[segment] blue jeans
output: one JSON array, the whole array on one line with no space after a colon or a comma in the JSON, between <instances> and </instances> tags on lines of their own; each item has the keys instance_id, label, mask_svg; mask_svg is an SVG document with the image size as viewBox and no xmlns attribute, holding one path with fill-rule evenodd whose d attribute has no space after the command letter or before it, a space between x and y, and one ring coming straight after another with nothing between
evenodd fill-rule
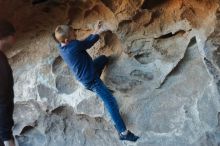
<instances>
[{"instance_id":1,"label":"blue jeans","mask_svg":"<svg viewBox=\"0 0 220 146\"><path fill-rule=\"evenodd\" d=\"M106 108L110 114L111 117L114 123L115 128L116 128L119 133L124 132L126 129L126 127L122 118L119 112L119 110L117 102L115 98L110 91L104 84L100 78L99 78L101 74L103 69L108 62L108 58L106 56L102 55L95 59L94 62L96 69L97 73L97 77L92 81L85 85L86 88L96 93L98 97L100 97L103 101Z\"/></svg>"}]
</instances>

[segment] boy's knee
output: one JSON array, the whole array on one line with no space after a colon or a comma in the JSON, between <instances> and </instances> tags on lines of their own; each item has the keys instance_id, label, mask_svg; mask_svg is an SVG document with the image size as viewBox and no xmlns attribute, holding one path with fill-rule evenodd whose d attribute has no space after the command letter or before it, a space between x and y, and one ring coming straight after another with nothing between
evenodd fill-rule
<instances>
[{"instance_id":1,"label":"boy's knee","mask_svg":"<svg viewBox=\"0 0 220 146\"><path fill-rule=\"evenodd\" d=\"M103 59L107 59L109 58L105 55L101 55L99 56Z\"/></svg>"},{"instance_id":2,"label":"boy's knee","mask_svg":"<svg viewBox=\"0 0 220 146\"><path fill-rule=\"evenodd\" d=\"M104 55L101 55L100 57L102 61L108 63L109 59L110 58Z\"/></svg>"}]
</instances>

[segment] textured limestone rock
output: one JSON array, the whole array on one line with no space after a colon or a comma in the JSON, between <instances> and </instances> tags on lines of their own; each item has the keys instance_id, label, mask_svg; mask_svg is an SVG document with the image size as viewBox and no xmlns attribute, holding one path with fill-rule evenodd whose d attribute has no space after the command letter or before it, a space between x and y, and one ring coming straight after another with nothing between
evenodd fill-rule
<instances>
[{"instance_id":1,"label":"textured limestone rock","mask_svg":"<svg viewBox=\"0 0 220 146\"><path fill-rule=\"evenodd\" d=\"M219 25L219 0L144 0L50 0L46 3L36 6L32 6L29 0L19 1L14 0L8 1L0 0L0 17L7 17L14 23L17 29L17 44L10 50L6 52L14 71L15 85L15 100L16 104L14 116L15 122L14 133L20 146L74 146L117 146L121 145L152 146L218 146L220 142L219 122L220 118L220 84ZM70 23L76 31L78 39L82 39L92 32L97 21L103 21L103 27L105 31L101 34L101 38L94 47L88 50L93 58L103 54L113 57L110 63L105 69L101 77L109 88L114 91L115 96L119 104L120 110L128 128L141 136L140 140L132 144L128 142L123 143L118 140L117 134L103 105L102 101L91 92L84 89L80 83L75 79L59 55L56 44L51 35L58 24Z\"/></svg>"}]
</instances>

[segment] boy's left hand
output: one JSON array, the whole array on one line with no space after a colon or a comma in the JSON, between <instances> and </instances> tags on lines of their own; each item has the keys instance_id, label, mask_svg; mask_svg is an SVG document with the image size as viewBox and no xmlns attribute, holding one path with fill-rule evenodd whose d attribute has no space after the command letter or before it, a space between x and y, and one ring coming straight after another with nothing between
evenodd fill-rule
<instances>
[{"instance_id":1,"label":"boy's left hand","mask_svg":"<svg viewBox=\"0 0 220 146\"><path fill-rule=\"evenodd\" d=\"M95 27L94 35L95 34L99 34L103 32L102 25L103 27L103 21L98 21Z\"/></svg>"}]
</instances>

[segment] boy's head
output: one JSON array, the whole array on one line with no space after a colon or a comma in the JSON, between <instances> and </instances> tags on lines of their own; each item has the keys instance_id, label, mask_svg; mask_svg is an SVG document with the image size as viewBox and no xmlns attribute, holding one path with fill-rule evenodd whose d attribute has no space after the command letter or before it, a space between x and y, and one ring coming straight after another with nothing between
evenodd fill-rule
<instances>
[{"instance_id":1,"label":"boy's head","mask_svg":"<svg viewBox=\"0 0 220 146\"><path fill-rule=\"evenodd\" d=\"M11 48L12 46L15 42L15 32L16 32L14 27L11 23L6 20L2 19L0 19L0 50Z\"/></svg>"},{"instance_id":2,"label":"boy's head","mask_svg":"<svg viewBox=\"0 0 220 146\"><path fill-rule=\"evenodd\" d=\"M55 32L55 37L58 42L61 43L67 44L68 42L76 38L76 36L74 30L71 26L67 25L60 25L56 27Z\"/></svg>"}]
</instances>

